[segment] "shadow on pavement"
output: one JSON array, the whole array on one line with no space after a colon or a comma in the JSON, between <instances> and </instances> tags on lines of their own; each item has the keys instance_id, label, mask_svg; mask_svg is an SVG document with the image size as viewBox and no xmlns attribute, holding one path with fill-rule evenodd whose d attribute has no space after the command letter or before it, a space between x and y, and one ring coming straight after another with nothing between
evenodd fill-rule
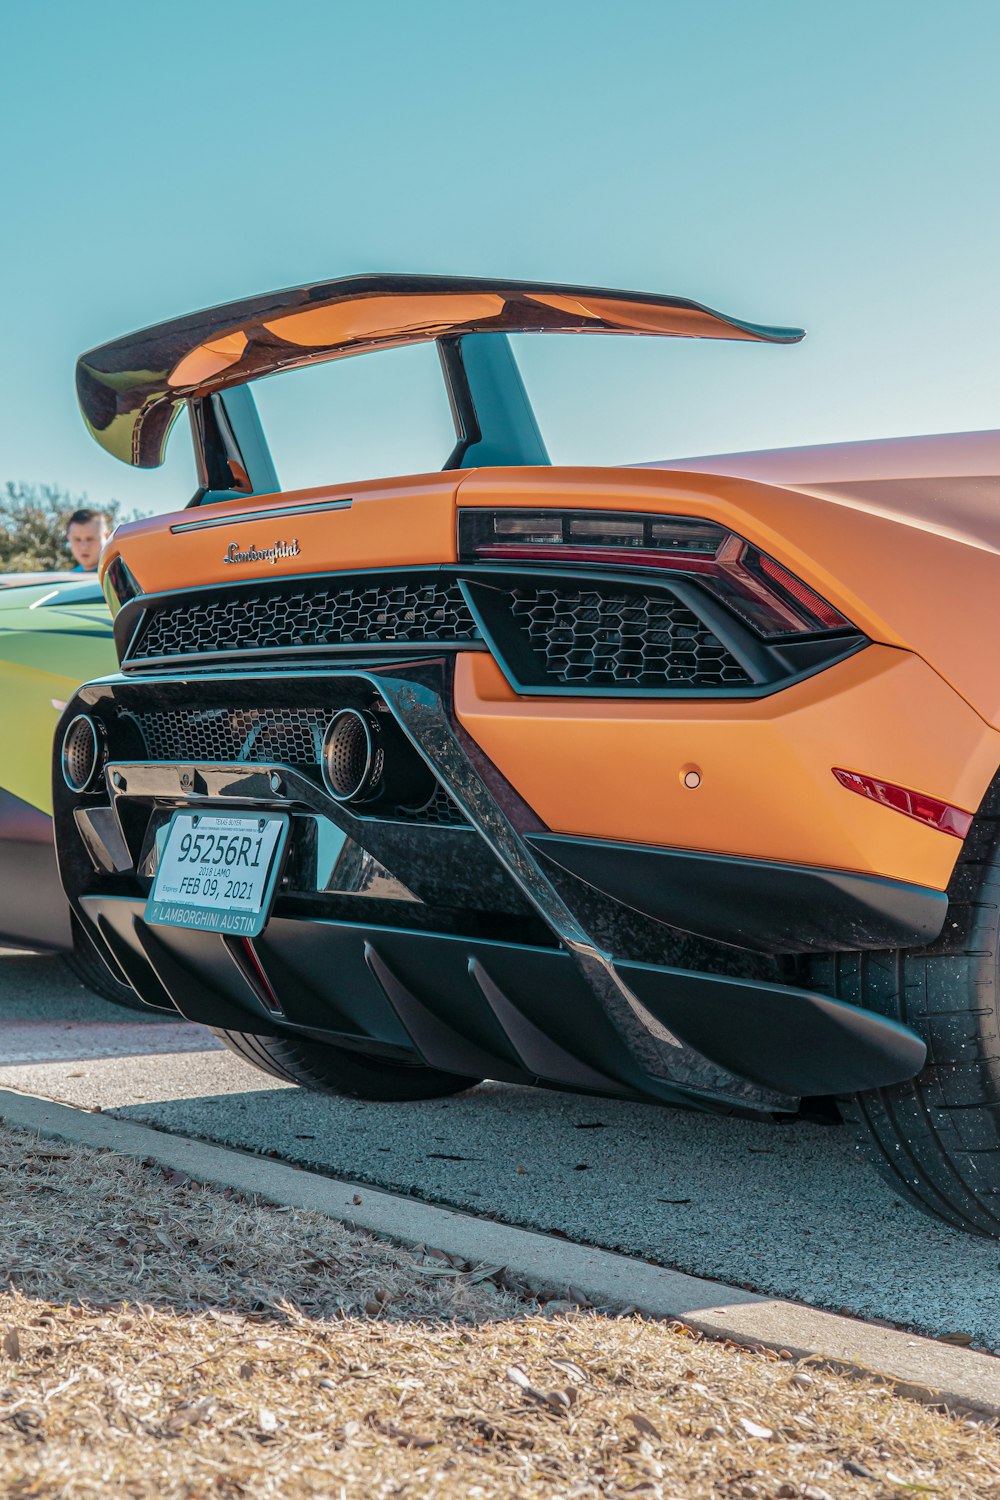
<instances>
[{"instance_id":1,"label":"shadow on pavement","mask_svg":"<svg viewBox=\"0 0 1000 1500\"><path fill-rule=\"evenodd\" d=\"M294 1162L311 1169L652 1260L691 1273L869 1319L881 1319L929 1333L967 1332L985 1347L1000 1352L1000 1286L997 1244L960 1233L898 1201L861 1158L849 1133L806 1124L788 1127L494 1084L445 1100L389 1105L328 1098L291 1088L254 1090L254 1073L243 1069L248 1091L170 1099L113 1110L120 1117Z\"/></svg>"}]
</instances>

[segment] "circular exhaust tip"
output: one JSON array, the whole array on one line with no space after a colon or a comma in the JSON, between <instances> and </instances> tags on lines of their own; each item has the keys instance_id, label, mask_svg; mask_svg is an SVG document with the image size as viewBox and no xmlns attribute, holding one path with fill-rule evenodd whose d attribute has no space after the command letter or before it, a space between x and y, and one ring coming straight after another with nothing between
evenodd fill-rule
<instances>
[{"instance_id":1,"label":"circular exhaust tip","mask_svg":"<svg viewBox=\"0 0 1000 1500\"><path fill-rule=\"evenodd\" d=\"M381 779L383 760L379 727L373 718L356 709L346 708L338 712L327 727L322 744L322 774L325 785L331 796L340 802L358 800L374 790Z\"/></svg>"},{"instance_id":2,"label":"circular exhaust tip","mask_svg":"<svg viewBox=\"0 0 1000 1500\"><path fill-rule=\"evenodd\" d=\"M64 780L68 788L75 793L83 793L93 790L98 782L106 764L106 742L103 726L96 720L85 714L79 714L71 720L64 733L61 751L61 767Z\"/></svg>"}]
</instances>

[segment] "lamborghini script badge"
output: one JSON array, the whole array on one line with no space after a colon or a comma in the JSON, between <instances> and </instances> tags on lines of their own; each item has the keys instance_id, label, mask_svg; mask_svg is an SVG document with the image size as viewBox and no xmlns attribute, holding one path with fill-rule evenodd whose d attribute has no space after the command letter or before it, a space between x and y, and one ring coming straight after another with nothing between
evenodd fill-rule
<instances>
[{"instance_id":1,"label":"lamborghini script badge","mask_svg":"<svg viewBox=\"0 0 1000 1500\"><path fill-rule=\"evenodd\" d=\"M297 538L289 542L283 540L275 542L271 547L261 549L252 544L247 550L241 550L236 542L231 542L223 559L225 564L241 564L261 562L275 563L280 558L299 556L300 548Z\"/></svg>"}]
</instances>

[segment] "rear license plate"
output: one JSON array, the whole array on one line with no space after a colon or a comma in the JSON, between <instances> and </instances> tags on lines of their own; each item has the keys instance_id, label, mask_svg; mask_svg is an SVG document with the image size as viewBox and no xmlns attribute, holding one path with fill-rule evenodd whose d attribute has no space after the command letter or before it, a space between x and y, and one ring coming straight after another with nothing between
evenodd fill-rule
<instances>
[{"instance_id":1,"label":"rear license plate","mask_svg":"<svg viewBox=\"0 0 1000 1500\"><path fill-rule=\"evenodd\" d=\"M289 818L287 813L247 814L195 814L179 810L173 814L161 854L153 888L146 905L145 920L150 923L184 927L248 937L257 936L266 925L288 833Z\"/></svg>"}]
</instances>

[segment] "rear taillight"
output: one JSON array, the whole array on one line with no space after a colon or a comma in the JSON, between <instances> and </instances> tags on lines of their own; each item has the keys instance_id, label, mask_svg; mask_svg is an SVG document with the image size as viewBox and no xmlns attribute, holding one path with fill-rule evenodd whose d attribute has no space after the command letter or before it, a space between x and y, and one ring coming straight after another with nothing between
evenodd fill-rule
<instances>
[{"instance_id":1,"label":"rear taillight","mask_svg":"<svg viewBox=\"0 0 1000 1500\"><path fill-rule=\"evenodd\" d=\"M840 768L832 768L834 776L847 789L936 829L962 839L966 837L973 821L973 814L937 799L891 783Z\"/></svg>"},{"instance_id":2,"label":"rear taillight","mask_svg":"<svg viewBox=\"0 0 1000 1500\"><path fill-rule=\"evenodd\" d=\"M716 523L701 518L571 511L496 511L471 509L460 512L459 543L461 561L524 564L544 563L592 568L665 571L694 578L766 638L852 629L849 620L783 566L739 536Z\"/></svg>"}]
</instances>

